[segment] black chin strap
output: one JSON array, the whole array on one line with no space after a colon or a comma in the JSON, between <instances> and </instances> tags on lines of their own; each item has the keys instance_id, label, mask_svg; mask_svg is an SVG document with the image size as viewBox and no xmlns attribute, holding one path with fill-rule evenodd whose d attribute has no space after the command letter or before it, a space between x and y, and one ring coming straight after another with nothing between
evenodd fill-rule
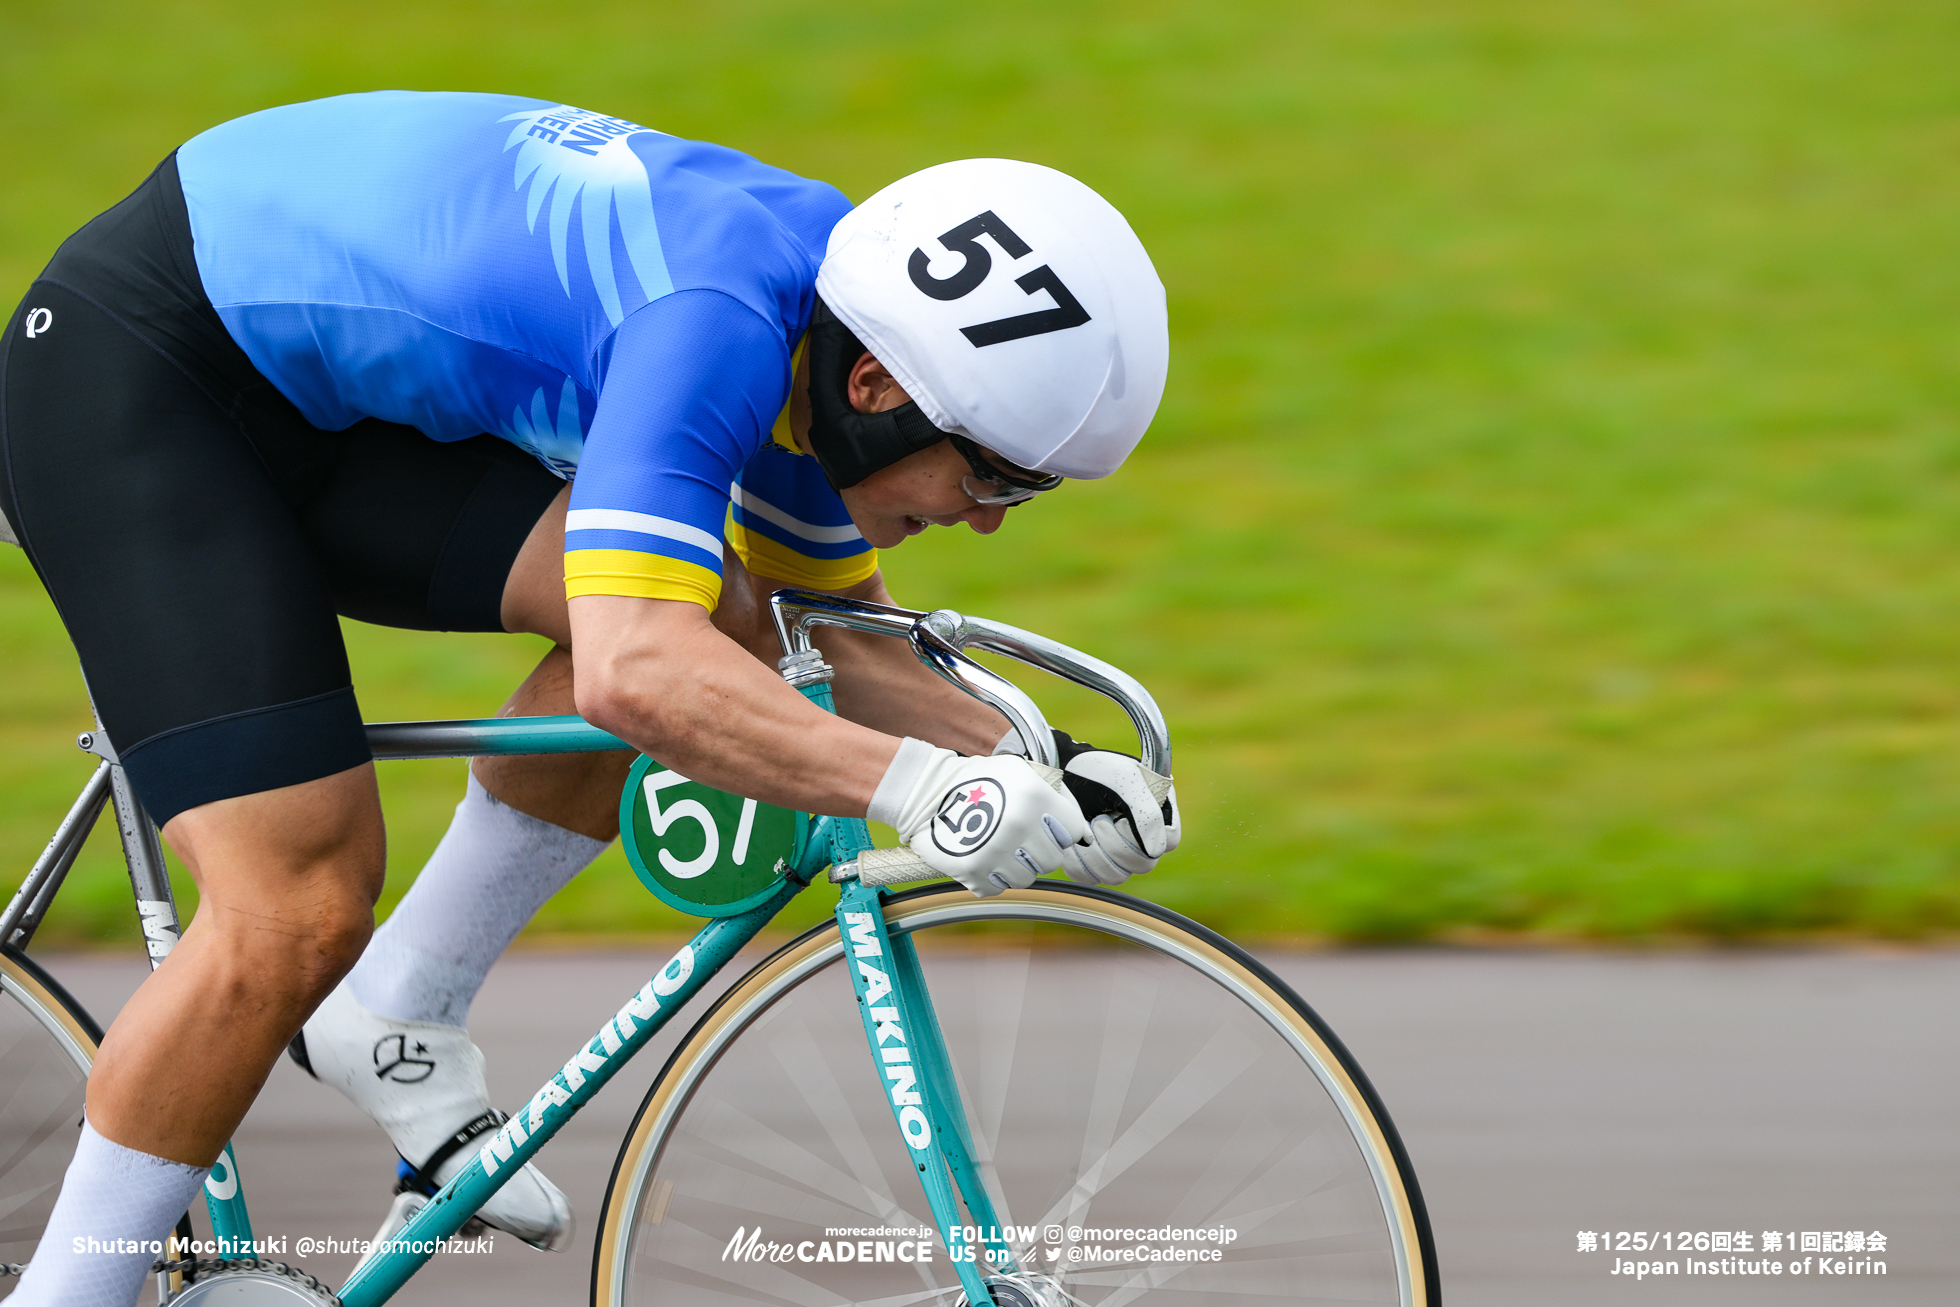
<instances>
[{"instance_id":1,"label":"black chin strap","mask_svg":"<svg viewBox=\"0 0 1960 1307\"><path fill-rule=\"evenodd\" d=\"M947 438L948 433L937 428L912 401L882 413L859 413L848 402L849 373L866 349L820 298L816 299L808 339L811 413L810 440L813 452L832 487L839 490L859 484L874 473Z\"/></svg>"}]
</instances>

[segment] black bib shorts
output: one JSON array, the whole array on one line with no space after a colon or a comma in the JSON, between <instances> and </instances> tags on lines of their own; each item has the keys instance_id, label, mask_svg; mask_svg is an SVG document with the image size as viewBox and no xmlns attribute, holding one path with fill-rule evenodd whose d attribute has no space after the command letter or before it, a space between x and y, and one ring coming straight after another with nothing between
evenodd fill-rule
<instances>
[{"instance_id":1,"label":"black bib shorts","mask_svg":"<svg viewBox=\"0 0 1960 1307\"><path fill-rule=\"evenodd\" d=\"M259 373L228 333L202 287L173 154L131 195L64 243L0 336L0 504L73 639L96 710L140 797L158 824L204 803L316 780L370 760L336 615L413 630L498 631L504 582L528 534L564 483L522 450L492 435L441 444L406 426L368 419L338 433L316 429Z\"/></svg>"}]
</instances>

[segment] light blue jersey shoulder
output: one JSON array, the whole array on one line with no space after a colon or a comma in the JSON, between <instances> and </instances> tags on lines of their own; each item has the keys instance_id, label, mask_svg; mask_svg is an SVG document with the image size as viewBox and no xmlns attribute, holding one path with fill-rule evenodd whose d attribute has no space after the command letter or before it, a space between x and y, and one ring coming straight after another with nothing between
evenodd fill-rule
<instances>
[{"instance_id":1,"label":"light blue jersey shoulder","mask_svg":"<svg viewBox=\"0 0 1960 1307\"><path fill-rule=\"evenodd\" d=\"M688 141L586 110L511 96L385 92L323 100L256 113L200 134L177 152L202 283L228 329L259 370L316 426L335 431L369 416L416 427L439 441L495 433L529 450L562 477L577 471L566 538L568 591L717 603L724 542L753 567L798 583L843 588L871 575L877 560L812 459L787 454L769 440L789 388L792 345L808 324L825 240L850 203L837 191L714 145Z\"/></svg>"},{"instance_id":2,"label":"light blue jersey shoulder","mask_svg":"<svg viewBox=\"0 0 1960 1307\"><path fill-rule=\"evenodd\" d=\"M203 284L221 318L255 365L317 426L334 431L369 416L414 426L441 441L494 432L531 450L563 476L577 466L604 387L618 328L647 306L684 290L714 291L750 311L786 353L809 319L816 271L829 230L850 205L834 188L762 164L734 150L673 137L624 120L534 99L480 94L376 92L270 109L218 126L186 143L177 154ZM782 361L772 359L771 384L787 385Z\"/></svg>"}]
</instances>

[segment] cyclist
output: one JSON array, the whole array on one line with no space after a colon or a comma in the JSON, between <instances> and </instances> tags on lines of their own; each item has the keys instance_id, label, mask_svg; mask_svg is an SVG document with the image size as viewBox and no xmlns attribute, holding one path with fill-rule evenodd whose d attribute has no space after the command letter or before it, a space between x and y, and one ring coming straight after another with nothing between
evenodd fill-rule
<instances>
[{"instance_id":1,"label":"cyclist","mask_svg":"<svg viewBox=\"0 0 1960 1307\"><path fill-rule=\"evenodd\" d=\"M152 1255L77 1250L159 1237L185 1207L285 1046L374 1117L402 1153L405 1186L427 1191L464 1163L466 1143L495 1119L464 1018L487 969L535 910L612 839L624 755L477 760L450 831L364 957L384 866L381 810L335 615L422 629L530 631L555 643L504 711L577 712L694 779L791 808L885 820L927 861L984 896L1058 868L1102 884L1148 869L1178 838L1175 803L1153 800L1139 763L1119 754L1072 748L1065 787L1053 788L1001 738L999 717L925 673L895 641L827 635L840 716L825 715L776 677L766 597L786 583L886 601L876 554L933 524L996 531L1010 505L1119 466L1155 414L1168 363L1163 292L1143 248L1117 212L1081 183L1034 164L972 159L914 173L853 208L837 191L738 154L562 104L493 95L378 92L271 109L214 128L180 147L136 192L66 241L10 321L0 357L0 511L45 583L77 648L98 716L133 785L202 890L197 918L108 1032L90 1080L81 1144L16 1302L129 1304ZM526 1167L481 1214L539 1247L563 1248L572 1216L556 1187ZM1002 810L975 848L934 839L933 815L985 777Z\"/></svg>"}]
</instances>

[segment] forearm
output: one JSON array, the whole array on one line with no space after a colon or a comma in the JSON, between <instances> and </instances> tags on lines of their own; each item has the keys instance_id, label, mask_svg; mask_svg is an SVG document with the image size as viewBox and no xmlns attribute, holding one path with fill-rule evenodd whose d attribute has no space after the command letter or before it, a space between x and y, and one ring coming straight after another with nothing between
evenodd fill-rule
<instances>
[{"instance_id":1,"label":"forearm","mask_svg":"<svg viewBox=\"0 0 1960 1307\"><path fill-rule=\"evenodd\" d=\"M710 623L703 609L689 603L584 595L571 601L576 693L580 714L693 780L773 804L823 814L862 817L899 744L897 739L817 708Z\"/></svg>"},{"instance_id":2,"label":"forearm","mask_svg":"<svg viewBox=\"0 0 1960 1307\"><path fill-rule=\"evenodd\" d=\"M822 626L815 633L816 643L836 672L832 691L839 716L891 736L912 736L966 755L988 755L1010 725L1000 713L932 673L915 657L905 640ZM777 579L748 573L725 564L724 577L734 576L754 615L744 628L718 612L716 622L737 636L757 657L773 666L781 651L767 612L767 597L786 583ZM840 593L845 597L896 607L879 573Z\"/></svg>"},{"instance_id":3,"label":"forearm","mask_svg":"<svg viewBox=\"0 0 1960 1307\"><path fill-rule=\"evenodd\" d=\"M836 672L832 691L839 716L893 737L913 736L966 755L988 755L1010 726L1000 713L925 669L903 640L821 626L814 633L819 648ZM712 618L716 627L773 670L782 651L769 611L769 596L790 583L777 578L749 573L732 550L724 554L722 602ZM848 598L895 606L878 573L864 582L836 593Z\"/></svg>"},{"instance_id":4,"label":"forearm","mask_svg":"<svg viewBox=\"0 0 1960 1307\"><path fill-rule=\"evenodd\" d=\"M819 637L820 647L837 672L833 687L838 714L868 727L894 736L913 736L966 755L988 755L1010 726L1000 712L940 678L918 661L905 641L838 630L825 630Z\"/></svg>"}]
</instances>

